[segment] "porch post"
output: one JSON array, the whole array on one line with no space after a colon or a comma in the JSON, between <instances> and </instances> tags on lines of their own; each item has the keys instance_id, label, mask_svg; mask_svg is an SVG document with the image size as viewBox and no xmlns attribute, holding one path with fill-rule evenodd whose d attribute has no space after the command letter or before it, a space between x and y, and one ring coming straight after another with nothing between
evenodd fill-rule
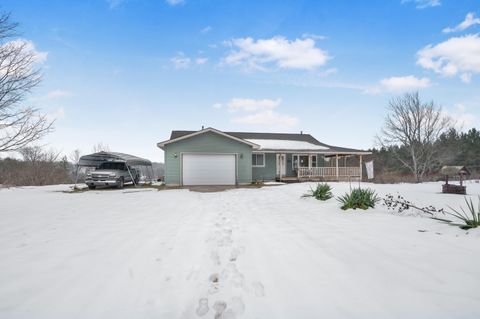
<instances>
[{"instance_id":1,"label":"porch post","mask_svg":"<svg viewBox=\"0 0 480 319\"><path fill-rule=\"evenodd\" d=\"M336 155L336 177L338 181L339 179L339 157L337 153Z\"/></svg>"},{"instance_id":2,"label":"porch post","mask_svg":"<svg viewBox=\"0 0 480 319\"><path fill-rule=\"evenodd\" d=\"M359 166L360 176L360 180L364 179L363 178L363 156L361 155L359 155Z\"/></svg>"}]
</instances>

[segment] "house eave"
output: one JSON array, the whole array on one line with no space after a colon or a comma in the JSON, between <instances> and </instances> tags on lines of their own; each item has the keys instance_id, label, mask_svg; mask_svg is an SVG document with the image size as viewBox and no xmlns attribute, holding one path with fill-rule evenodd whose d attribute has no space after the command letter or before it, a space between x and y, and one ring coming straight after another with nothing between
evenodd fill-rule
<instances>
[{"instance_id":1,"label":"house eave","mask_svg":"<svg viewBox=\"0 0 480 319\"><path fill-rule=\"evenodd\" d=\"M335 155L371 155L372 153L373 152L363 151L355 151L347 152L349 151L321 150L313 150L311 149L307 150L295 149L297 150L287 149L256 149L252 152L257 153L276 153L299 154L312 154Z\"/></svg>"},{"instance_id":2,"label":"house eave","mask_svg":"<svg viewBox=\"0 0 480 319\"><path fill-rule=\"evenodd\" d=\"M162 142L157 143L157 147L158 147L163 150L164 150L165 145L176 142L196 136L210 132L212 132L231 139L236 141L242 143L252 146L253 149L259 149L260 145L253 143L243 139L238 138L213 128L210 127L205 129L197 131L193 133L182 136L174 139L170 139Z\"/></svg>"}]
</instances>

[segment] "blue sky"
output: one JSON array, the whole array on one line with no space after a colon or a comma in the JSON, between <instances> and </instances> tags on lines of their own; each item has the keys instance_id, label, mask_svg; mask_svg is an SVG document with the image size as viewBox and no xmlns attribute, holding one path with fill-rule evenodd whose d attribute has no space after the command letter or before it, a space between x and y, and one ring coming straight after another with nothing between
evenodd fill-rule
<instances>
[{"instance_id":1,"label":"blue sky","mask_svg":"<svg viewBox=\"0 0 480 319\"><path fill-rule=\"evenodd\" d=\"M480 126L480 6L478 1L448 0L308 1L119 0L3 0L0 9L11 12L12 18L21 24L22 36L39 55L38 63L43 69L43 82L26 102L40 108L52 118L56 118L55 131L41 142L67 154L77 148L88 154L98 142L109 145L110 149L143 156L155 161L163 161L163 154L154 144L168 138L172 129L200 129L202 125L233 131L253 131L308 132L327 144L369 149L382 125L389 98L407 91L418 90L425 100L432 99L467 128Z\"/></svg>"}]
</instances>

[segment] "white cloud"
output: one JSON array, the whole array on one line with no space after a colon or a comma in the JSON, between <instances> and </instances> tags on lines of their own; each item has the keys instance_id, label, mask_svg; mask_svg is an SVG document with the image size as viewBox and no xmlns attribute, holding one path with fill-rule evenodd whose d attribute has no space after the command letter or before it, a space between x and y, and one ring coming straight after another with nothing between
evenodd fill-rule
<instances>
[{"instance_id":1,"label":"white cloud","mask_svg":"<svg viewBox=\"0 0 480 319\"><path fill-rule=\"evenodd\" d=\"M286 114L282 114L271 110L266 110L253 114L242 117L238 117L231 120L235 123L254 125L271 126L284 127L289 127L294 126L298 124L298 118Z\"/></svg>"},{"instance_id":2,"label":"white cloud","mask_svg":"<svg viewBox=\"0 0 480 319\"><path fill-rule=\"evenodd\" d=\"M429 45L417 52L417 59L416 63L426 69L430 69L437 73L447 77L459 75L464 82L469 82L472 74L480 73L480 38L478 34L472 34L460 37L453 37L436 45Z\"/></svg>"},{"instance_id":3,"label":"white cloud","mask_svg":"<svg viewBox=\"0 0 480 319\"><path fill-rule=\"evenodd\" d=\"M417 9L422 9L426 8L439 6L441 5L441 1L439 0L402 0L401 2L402 4L409 3L413 3L415 4Z\"/></svg>"},{"instance_id":4,"label":"white cloud","mask_svg":"<svg viewBox=\"0 0 480 319\"><path fill-rule=\"evenodd\" d=\"M1 46L8 47L13 47L18 48L23 47L24 52L27 53L31 53L33 57L33 62L38 63L43 63L47 60L48 56L48 52L42 52L37 50L33 42L29 40L23 39L18 39L7 42Z\"/></svg>"},{"instance_id":5,"label":"white cloud","mask_svg":"<svg viewBox=\"0 0 480 319\"><path fill-rule=\"evenodd\" d=\"M372 94L379 94L383 92L387 92L398 93L415 90L426 88L431 86L431 82L429 78L425 77L421 78L418 78L412 75L404 76L385 78L379 81L379 84L373 87L367 88L363 93Z\"/></svg>"},{"instance_id":6,"label":"white cloud","mask_svg":"<svg viewBox=\"0 0 480 319\"><path fill-rule=\"evenodd\" d=\"M53 90L42 96L34 97L29 98L29 101L33 102L42 101L49 101L65 97L72 96L72 93L68 91L59 89L55 89L57 90Z\"/></svg>"},{"instance_id":7,"label":"white cloud","mask_svg":"<svg viewBox=\"0 0 480 319\"><path fill-rule=\"evenodd\" d=\"M203 34L209 33L213 28L211 26L207 26L203 28L200 32Z\"/></svg>"},{"instance_id":8,"label":"white cloud","mask_svg":"<svg viewBox=\"0 0 480 319\"><path fill-rule=\"evenodd\" d=\"M470 84L471 80L472 74L470 73L462 73L460 76L461 81L468 84L469 82Z\"/></svg>"},{"instance_id":9,"label":"white cloud","mask_svg":"<svg viewBox=\"0 0 480 319\"><path fill-rule=\"evenodd\" d=\"M324 40L328 39L328 37L323 35L319 35L311 33L303 33L302 36L302 38L308 38L316 40Z\"/></svg>"},{"instance_id":10,"label":"white cloud","mask_svg":"<svg viewBox=\"0 0 480 319\"><path fill-rule=\"evenodd\" d=\"M119 6L127 0L106 0L108 3L110 7L110 9L113 9Z\"/></svg>"},{"instance_id":11,"label":"white cloud","mask_svg":"<svg viewBox=\"0 0 480 319\"><path fill-rule=\"evenodd\" d=\"M281 99L271 100L273 99L259 99L237 98L232 98L226 105L228 109L233 112L240 110L246 112L252 112L264 110L271 110L277 107L281 103Z\"/></svg>"},{"instance_id":12,"label":"white cloud","mask_svg":"<svg viewBox=\"0 0 480 319\"><path fill-rule=\"evenodd\" d=\"M444 115L452 118L456 123L456 128L460 130L467 129L476 126L478 121L478 117L474 114L468 112L468 107L464 104L458 103L454 105L453 109L449 110L443 110Z\"/></svg>"},{"instance_id":13,"label":"white cloud","mask_svg":"<svg viewBox=\"0 0 480 319\"><path fill-rule=\"evenodd\" d=\"M313 70L323 65L331 58L327 52L315 46L315 40L311 38L301 39L289 40L281 36L277 36L269 39L261 39L255 40L249 37L236 39L228 43L236 49L231 52L222 60L222 64L237 66L242 65L254 70L267 70L269 66L273 65L278 68L289 69L294 69Z\"/></svg>"},{"instance_id":14,"label":"white cloud","mask_svg":"<svg viewBox=\"0 0 480 319\"><path fill-rule=\"evenodd\" d=\"M322 77L326 77L332 74L334 74L338 72L338 69L334 68L330 68L324 71L321 71L318 75Z\"/></svg>"},{"instance_id":15,"label":"white cloud","mask_svg":"<svg viewBox=\"0 0 480 319\"><path fill-rule=\"evenodd\" d=\"M456 26L452 28L448 27L442 30L443 33L449 33L462 31L474 25L479 24L480 26L480 18L475 18L475 12L471 12L466 15L465 20Z\"/></svg>"},{"instance_id":16,"label":"white cloud","mask_svg":"<svg viewBox=\"0 0 480 319\"><path fill-rule=\"evenodd\" d=\"M464 104L460 103L458 103L454 105L454 108L457 110L461 112L465 112L467 108Z\"/></svg>"},{"instance_id":17,"label":"white cloud","mask_svg":"<svg viewBox=\"0 0 480 319\"><path fill-rule=\"evenodd\" d=\"M50 99L48 100L59 98L71 96L72 94L71 92L64 90L57 89L49 92L45 95L45 99Z\"/></svg>"},{"instance_id":18,"label":"white cloud","mask_svg":"<svg viewBox=\"0 0 480 319\"><path fill-rule=\"evenodd\" d=\"M186 2L183 0L165 0L165 2L169 5L174 6L183 4Z\"/></svg>"},{"instance_id":19,"label":"white cloud","mask_svg":"<svg viewBox=\"0 0 480 319\"><path fill-rule=\"evenodd\" d=\"M57 120L65 118L65 111L63 107L58 107L54 112L47 114L47 117L50 121Z\"/></svg>"},{"instance_id":20,"label":"white cloud","mask_svg":"<svg viewBox=\"0 0 480 319\"><path fill-rule=\"evenodd\" d=\"M201 65L206 64L208 62L208 58L197 58L195 61L196 64Z\"/></svg>"},{"instance_id":21,"label":"white cloud","mask_svg":"<svg viewBox=\"0 0 480 319\"><path fill-rule=\"evenodd\" d=\"M275 111L275 110L281 103L281 99L261 99L239 98L233 98L226 103L216 103L211 107L218 109L224 108L231 112L237 112L246 113L248 114L238 116L231 119L232 122L237 123L251 125L260 125L278 127L288 127L297 125L299 121L297 117Z\"/></svg>"},{"instance_id":22,"label":"white cloud","mask_svg":"<svg viewBox=\"0 0 480 319\"><path fill-rule=\"evenodd\" d=\"M178 52L176 56L170 59L176 69L185 69L189 67L191 62L191 59L188 57L182 52Z\"/></svg>"}]
</instances>

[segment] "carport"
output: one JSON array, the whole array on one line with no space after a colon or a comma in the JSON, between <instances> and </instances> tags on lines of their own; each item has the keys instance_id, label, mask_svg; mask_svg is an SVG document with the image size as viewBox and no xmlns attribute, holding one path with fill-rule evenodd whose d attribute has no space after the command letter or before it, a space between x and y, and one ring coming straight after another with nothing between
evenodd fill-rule
<instances>
[{"instance_id":1,"label":"carport","mask_svg":"<svg viewBox=\"0 0 480 319\"><path fill-rule=\"evenodd\" d=\"M124 162L126 165L131 178L135 186L137 186L130 171L130 167L133 166L143 167L146 168L147 172L150 176L150 180L154 180L154 174L152 164L149 160L132 155L123 153L115 152L107 152L103 151L80 157L79 161L76 168L75 185L76 186L78 179L78 170L82 167L98 168L102 163L115 161L116 162Z\"/></svg>"}]
</instances>

